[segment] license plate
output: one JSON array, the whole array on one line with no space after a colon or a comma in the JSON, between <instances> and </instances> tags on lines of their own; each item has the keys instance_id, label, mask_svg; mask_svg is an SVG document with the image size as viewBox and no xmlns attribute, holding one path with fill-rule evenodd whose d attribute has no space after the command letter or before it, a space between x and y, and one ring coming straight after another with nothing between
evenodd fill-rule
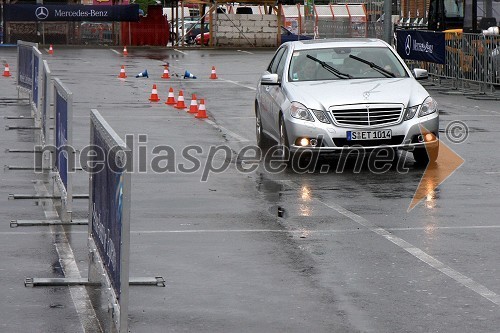
<instances>
[{"instance_id":1,"label":"license plate","mask_svg":"<svg viewBox=\"0 0 500 333\"><path fill-rule=\"evenodd\" d=\"M392 135L392 130L374 130L370 131L347 131L347 141L366 140L376 140L391 139Z\"/></svg>"}]
</instances>

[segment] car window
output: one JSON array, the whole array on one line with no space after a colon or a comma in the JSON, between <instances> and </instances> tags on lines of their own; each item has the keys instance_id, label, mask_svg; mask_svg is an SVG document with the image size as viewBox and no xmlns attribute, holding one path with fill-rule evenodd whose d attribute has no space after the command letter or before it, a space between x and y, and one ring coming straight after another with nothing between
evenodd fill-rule
<instances>
[{"instance_id":1,"label":"car window","mask_svg":"<svg viewBox=\"0 0 500 333\"><path fill-rule=\"evenodd\" d=\"M283 54L283 55L279 61L277 68L276 74L277 73L280 80L281 82L283 75L284 69L287 57L286 54L287 54L286 49L287 48L282 48L285 50Z\"/></svg>"},{"instance_id":2,"label":"car window","mask_svg":"<svg viewBox=\"0 0 500 333\"><path fill-rule=\"evenodd\" d=\"M388 76L367 64L353 58L350 55L357 57L372 63L394 74L395 77L407 77L408 75L403 66L389 48L385 47L358 47L356 48L339 48L317 49L295 51L292 56L288 73L290 81L329 80L333 80L344 79L350 75L352 79L369 78L384 78ZM339 72L348 75L337 75L327 68L329 65ZM316 61L308 57L308 55L319 60ZM321 62L327 66L321 66Z\"/></svg>"},{"instance_id":3,"label":"car window","mask_svg":"<svg viewBox=\"0 0 500 333\"><path fill-rule=\"evenodd\" d=\"M279 62L285 51L285 47L283 47L279 49L271 61L271 62L269 65L267 70L271 73L277 73L277 69Z\"/></svg>"}]
</instances>

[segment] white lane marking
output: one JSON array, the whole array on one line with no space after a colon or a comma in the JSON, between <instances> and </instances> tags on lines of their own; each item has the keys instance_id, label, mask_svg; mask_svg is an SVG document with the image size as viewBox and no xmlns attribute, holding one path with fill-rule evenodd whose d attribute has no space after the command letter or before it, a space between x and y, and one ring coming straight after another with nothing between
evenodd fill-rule
<instances>
[{"instance_id":1,"label":"white lane marking","mask_svg":"<svg viewBox=\"0 0 500 333\"><path fill-rule=\"evenodd\" d=\"M245 85L235 81L224 79L219 78L220 81L222 81L234 84L248 89L255 90L256 92L256 87L253 87Z\"/></svg>"},{"instance_id":2,"label":"white lane marking","mask_svg":"<svg viewBox=\"0 0 500 333\"><path fill-rule=\"evenodd\" d=\"M500 296L479 283L466 276L446 265L440 261L404 240L392 234L387 230L378 226L364 218L335 203L327 203L316 198L315 200L345 216L362 226L366 227L369 230L383 237L423 262L451 278L462 285L495 304L496 305L500 305ZM282 182L289 185L293 183L292 188L297 188L297 185L291 181L284 181Z\"/></svg>"},{"instance_id":3,"label":"white lane marking","mask_svg":"<svg viewBox=\"0 0 500 333\"><path fill-rule=\"evenodd\" d=\"M178 49L174 49L174 51L180 53L184 55L187 55L187 53L179 50Z\"/></svg>"},{"instance_id":4,"label":"white lane marking","mask_svg":"<svg viewBox=\"0 0 500 333\"><path fill-rule=\"evenodd\" d=\"M248 51L242 50L236 50L239 52L253 55L254 53Z\"/></svg>"},{"instance_id":5,"label":"white lane marking","mask_svg":"<svg viewBox=\"0 0 500 333\"><path fill-rule=\"evenodd\" d=\"M113 49L110 49L110 51L111 51L117 54L117 55L121 55L121 53Z\"/></svg>"},{"instance_id":6,"label":"white lane marking","mask_svg":"<svg viewBox=\"0 0 500 333\"><path fill-rule=\"evenodd\" d=\"M274 233L302 233L304 230L286 230L264 229L185 229L183 230L134 230L130 232L133 234L144 234L167 233L267 233L265 232ZM500 225L490 225L486 226L450 226L452 227L439 226L433 227L433 230L456 230L495 229L500 229ZM357 228L355 229L328 229L308 230L308 233L315 234L341 233L356 232L365 232L370 230ZM45 235L51 233L42 231L28 232L7 231L5 232L0 232L0 235L10 236L15 235L21 236L28 235ZM425 227L416 227L410 228L397 227L393 228L384 228L388 231L424 231L429 229ZM66 234L87 234L87 231L71 231Z\"/></svg>"},{"instance_id":7,"label":"white lane marking","mask_svg":"<svg viewBox=\"0 0 500 333\"><path fill-rule=\"evenodd\" d=\"M414 256L418 259L449 277L497 305L500 305L500 296L479 283L478 283L448 266L416 247L402 239L389 233L388 231L380 227L375 226L370 222L362 217L336 204L332 203L328 204L318 200L320 202L361 225L367 228L371 231L385 238Z\"/></svg>"},{"instance_id":8,"label":"white lane marking","mask_svg":"<svg viewBox=\"0 0 500 333\"><path fill-rule=\"evenodd\" d=\"M490 174L488 175L496 174L500 174L500 172L485 172L485 174Z\"/></svg>"},{"instance_id":9,"label":"white lane marking","mask_svg":"<svg viewBox=\"0 0 500 333\"><path fill-rule=\"evenodd\" d=\"M441 115L439 116L444 118L444 119L448 118L453 119L465 117L475 117L473 118L480 117L498 117L500 114L482 115L476 115L472 114L470 115L458 114L455 114L451 115Z\"/></svg>"},{"instance_id":10,"label":"white lane marking","mask_svg":"<svg viewBox=\"0 0 500 333\"><path fill-rule=\"evenodd\" d=\"M223 127L208 119L205 119L206 122L210 124L217 129L226 134L234 138L238 141L242 142L246 142L251 141Z\"/></svg>"},{"instance_id":11,"label":"white lane marking","mask_svg":"<svg viewBox=\"0 0 500 333\"><path fill-rule=\"evenodd\" d=\"M490 110L484 109L478 108L480 107L475 106L476 111L480 111L500 115L500 113L497 111ZM449 104L445 104L443 105L448 105L459 109L468 108L467 106L461 105L451 104L451 103Z\"/></svg>"},{"instance_id":12,"label":"white lane marking","mask_svg":"<svg viewBox=\"0 0 500 333\"><path fill-rule=\"evenodd\" d=\"M83 286L69 286L71 296L83 330L85 333L103 332L85 287ZM54 242L64 276L70 278L81 278L81 276L71 247L62 226L59 225L49 226L50 233L54 235ZM44 213L47 219L59 219L59 216L52 204L51 198L43 200ZM49 195L48 191L43 182L38 181L35 185L36 193L42 195Z\"/></svg>"}]
</instances>

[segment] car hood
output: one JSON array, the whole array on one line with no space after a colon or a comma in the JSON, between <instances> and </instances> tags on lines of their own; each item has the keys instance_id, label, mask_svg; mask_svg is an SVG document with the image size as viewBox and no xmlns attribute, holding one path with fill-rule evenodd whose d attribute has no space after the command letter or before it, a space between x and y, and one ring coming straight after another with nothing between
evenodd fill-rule
<instances>
[{"instance_id":1,"label":"car hood","mask_svg":"<svg viewBox=\"0 0 500 333\"><path fill-rule=\"evenodd\" d=\"M405 107L420 104L429 95L425 89L413 78L388 78L386 79L357 79L325 81L287 82L284 87L287 96L290 102L297 101L312 109L327 109L331 106L364 103L394 103L403 104Z\"/></svg>"}]
</instances>

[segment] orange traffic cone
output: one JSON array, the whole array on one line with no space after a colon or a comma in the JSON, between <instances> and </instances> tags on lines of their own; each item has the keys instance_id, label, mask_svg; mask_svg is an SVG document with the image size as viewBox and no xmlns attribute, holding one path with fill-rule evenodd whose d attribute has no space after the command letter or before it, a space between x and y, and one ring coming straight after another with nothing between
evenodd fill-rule
<instances>
[{"instance_id":1,"label":"orange traffic cone","mask_svg":"<svg viewBox=\"0 0 500 333\"><path fill-rule=\"evenodd\" d=\"M161 78L166 79L170 79L169 70L167 65L165 65L164 68L163 74Z\"/></svg>"},{"instance_id":2,"label":"orange traffic cone","mask_svg":"<svg viewBox=\"0 0 500 333\"><path fill-rule=\"evenodd\" d=\"M121 78L127 78L127 76L125 72L125 68L124 65L122 65L120 71L120 73L118 77Z\"/></svg>"},{"instance_id":3,"label":"orange traffic cone","mask_svg":"<svg viewBox=\"0 0 500 333\"><path fill-rule=\"evenodd\" d=\"M48 53L49 55L53 55L53 53L54 53L52 44L50 44Z\"/></svg>"},{"instance_id":4,"label":"orange traffic cone","mask_svg":"<svg viewBox=\"0 0 500 333\"><path fill-rule=\"evenodd\" d=\"M5 77L9 77L11 76L9 66L6 62L4 71L3 76Z\"/></svg>"},{"instance_id":5,"label":"orange traffic cone","mask_svg":"<svg viewBox=\"0 0 500 333\"><path fill-rule=\"evenodd\" d=\"M153 84L152 92L149 100L152 102L156 102L160 101L159 96L158 98L157 88L156 84Z\"/></svg>"},{"instance_id":6,"label":"orange traffic cone","mask_svg":"<svg viewBox=\"0 0 500 333\"><path fill-rule=\"evenodd\" d=\"M127 48L128 47L124 46L123 53L124 56L127 56L128 54Z\"/></svg>"},{"instance_id":7,"label":"orange traffic cone","mask_svg":"<svg viewBox=\"0 0 500 333\"><path fill-rule=\"evenodd\" d=\"M197 99L195 94L192 94L192 97L190 107L188 111L186 112L196 114L198 113L198 108Z\"/></svg>"},{"instance_id":8,"label":"orange traffic cone","mask_svg":"<svg viewBox=\"0 0 500 333\"><path fill-rule=\"evenodd\" d=\"M180 109L185 109L186 107L185 103L184 102L183 91L181 90L180 89L178 98L177 103L175 106L175 108Z\"/></svg>"},{"instance_id":9,"label":"orange traffic cone","mask_svg":"<svg viewBox=\"0 0 500 333\"><path fill-rule=\"evenodd\" d=\"M204 99L200 99L200 103L198 113L195 117L201 119L208 118L206 111Z\"/></svg>"},{"instance_id":10,"label":"orange traffic cone","mask_svg":"<svg viewBox=\"0 0 500 333\"><path fill-rule=\"evenodd\" d=\"M175 105L176 103L174 96L174 91L172 87L170 87L167 100L165 103L165 104L170 105Z\"/></svg>"},{"instance_id":11,"label":"orange traffic cone","mask_svg":"<svg viewBox=\"0 0 500 333\"><path fill-rule=\"evenodd\" d=\"M212 66L211 75L210 74L210 79L218 79L215 68L215 66Z\"/></svg>"}]
</instances>

